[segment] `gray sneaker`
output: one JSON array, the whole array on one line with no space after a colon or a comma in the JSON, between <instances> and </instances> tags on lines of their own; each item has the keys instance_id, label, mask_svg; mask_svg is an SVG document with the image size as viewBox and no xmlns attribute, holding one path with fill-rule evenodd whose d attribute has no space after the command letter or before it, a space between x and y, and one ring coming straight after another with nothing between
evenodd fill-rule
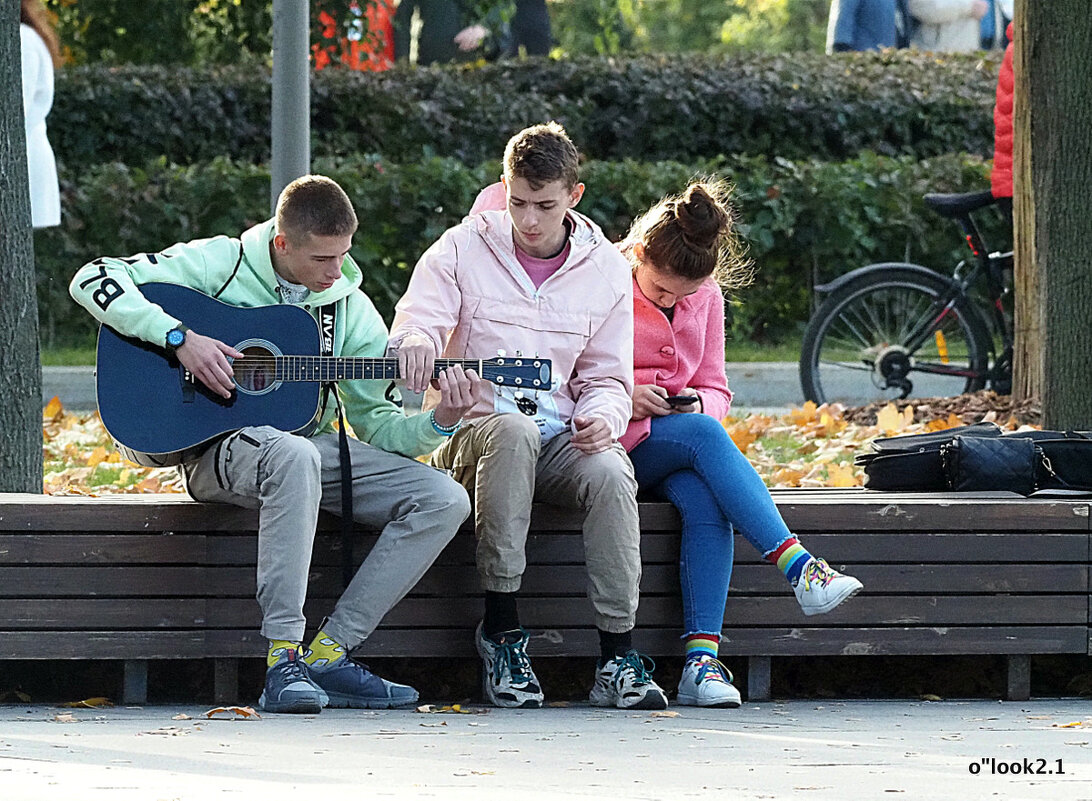
<instances>
[{"instance_id":1,"label":"gray sneaker","mask_svg":"<svg viewBox=\"0 0 1092 801\"><path fill-rule=\"evenodd\" d=\"M477 649L483 663L483 694L495 706L507 708L538 708L542 706L544 697L526 652L528 637L522 629L506 633L499 644L484 636L482 624L478 624L475 636Z\"/></svg>"},{"instance_id":2,"label":"gray sneaker","mask_svg":"<svg viewBox=\"0 0 1092 801\"><path fill-rule=\"evenodd\" d=\"M666 694L651 677L656 665L651 659L632 649L623 656L616 657L598 666L596 680L588 698L591 705L600 707L613 706L623 709L642 709L659 710L666 709L668 705Z\"/></svg>"},{"instance_id":3,"label":"gray sneaker","mask_svg":"<svg viewBox=\"0 0 1092 801\"><path fill-rule=\"evenodd\" d=\"M863 589L863 585L858 579L842 574L830 567L824 559L812 557L805 565L794 588L794 592L803 613L809 616L828 613Z\"/></svg>"}]
</instances>

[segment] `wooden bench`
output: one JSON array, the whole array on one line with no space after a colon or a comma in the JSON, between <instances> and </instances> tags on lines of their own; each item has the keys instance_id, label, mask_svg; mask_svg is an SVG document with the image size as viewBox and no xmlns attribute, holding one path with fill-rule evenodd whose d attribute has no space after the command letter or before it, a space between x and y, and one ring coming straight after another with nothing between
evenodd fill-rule
<instances>
[{"instance_id":1,"label":"wooden bench","mask_svg":"<svg viewBox=\"0 0 1092 801\"><path fill-rule=\"evenodd\" d=\"M808 548L864 581L865 592L828 616L804 617L784 579L739 536L721 654L747 658L746 690L750 700L769 698L772 658L807 655L1004 655L1008 665L1007 698L1029 697L1031 655L1089 652L1090 501L1082 499L1030 500L1014 496L873 493L861 490L774 490L778 508ZM213 659L216 701L236 699L239 659L264 655L255 594L256 514L232 507L198 504L178 495L82 497L0 495L0 659L124 659L124 702L142 703L147 693L147 659ZM531 655L581 656L598 653L587 600L578 515L549 507L535 507L521 611L532 638ZM368 656L474 656L472 633L481 609L472 531L465 529L360 651ZM644 573L636 642L643 651L657 657L678 655L681 620L677 570L679 538L677 513L668 503L641 504ZM324 516L314 550L306 616L313 627L329 611L341 588L341 553L336 519ZM361 559L376 537L363 531L353 557Z\"/></svg>"}]
</instances>

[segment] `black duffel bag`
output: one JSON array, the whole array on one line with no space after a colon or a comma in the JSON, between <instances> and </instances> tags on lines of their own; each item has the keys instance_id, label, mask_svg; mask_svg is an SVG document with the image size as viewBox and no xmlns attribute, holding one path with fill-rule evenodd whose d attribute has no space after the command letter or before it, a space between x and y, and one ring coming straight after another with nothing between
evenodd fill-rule
<instances>
[{"instance_id":1,"label":"black duffel bag","mask_svg":"<svg viewBox=\"0 0 1092 801\"><path fill-rule=\"evenodd\" d=\"M1008 491L1026 495L1041 491L1092 492L1092 436L1089 432L1033 431L1005 433L994 423L980 423L925 434L880 438L872 442L872 453L858 455L854 462L865 469L865 487L870 489L912 491Z\"/></svg>"}]
</instances>

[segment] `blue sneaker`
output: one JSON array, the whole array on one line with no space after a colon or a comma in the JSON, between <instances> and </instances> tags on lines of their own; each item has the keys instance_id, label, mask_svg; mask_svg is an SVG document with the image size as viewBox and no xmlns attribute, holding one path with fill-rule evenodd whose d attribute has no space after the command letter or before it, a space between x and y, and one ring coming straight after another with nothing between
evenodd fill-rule
<instances>
[{"instance_id":1,"label":"blue sneaker","mask_svg":"<svg viewBox=\"0 0 1092 801\"><path fill-rule=\"evenodd\" d=\"M308 674L308 667L300 660L296 649L290 648L285 650L279 660L272 666L267 669L264 688L259 700L259 706L263 711L274 713L318 714L327 702L326 693L312 681Z\"/></svg>"},{"instance_id":2,"label":"blue sneaker","mask_svg":"<svg viewBox=\"0 0 1092 801\"><path fill-rule=\"evenodd\" d=\"M374 674L364 665L355 661L349 656L345 656L332 663L322 666L309 666L310 678L329 695L329 706L333 708L386 709L409 707L417 703L420 694L414 688L385 680Z\"/></svg>"}]
</instances>

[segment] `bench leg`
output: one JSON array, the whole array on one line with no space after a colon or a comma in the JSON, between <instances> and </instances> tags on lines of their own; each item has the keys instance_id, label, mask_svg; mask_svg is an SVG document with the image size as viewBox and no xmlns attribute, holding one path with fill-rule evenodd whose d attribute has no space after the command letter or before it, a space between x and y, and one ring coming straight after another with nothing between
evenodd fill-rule
<instances>
[{"instance_id":1,"label":"bench leg","mask_svg":"<svg viewBox=\"0 0 1092 801\"><path fill-rule=\"evenodd\" d=\"M747 663L747 700L751 702L758 701L766 701L770 699L771 685L771 656L750 656Z\"/></svg>"},{"instance_id":2,"label":"bench leg","mask_svg":"<svg viewBox=\"0 0 1092 801\"><path fill-rule=\"evenodd\" d=\"M214 702L219 705L233 704L237 701L238 688L239 660L235 658L216 658L214 662Z\"/></svg>"},{"instance_id":3,"label":"bench leg","mask_svg":"<svg viewBox=\"0 0 1092 801\"><path fill-rule=\"evenodd\" d=\"M148 660L125 660L123 670L123 687L122 700L123 704L142 705L147 704L148 668Z\"/></svg>"},{"instance_id":4,"label":"bench leg","mask_svg":"<svg viewBox=\"0 0 1092 801\"><path fill-rule=\"evenodd\" d=\"M1006 700L1015 701L1027 701L1030 697L1030 655L1018 654L1020 655L1008 655L1006 659L1007 677Z\"/></svg>"}]
</instances>

